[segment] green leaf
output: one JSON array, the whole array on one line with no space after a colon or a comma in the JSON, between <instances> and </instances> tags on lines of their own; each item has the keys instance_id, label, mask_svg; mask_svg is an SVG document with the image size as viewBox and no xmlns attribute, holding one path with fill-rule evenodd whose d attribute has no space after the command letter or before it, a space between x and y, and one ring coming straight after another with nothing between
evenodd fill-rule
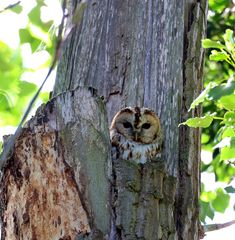
<instances>
[{"instance_id":1,"label":"green leaf","mask_svg":"<svg viewBox=\"0 0 235 240\"><path fill-rule=\"evenodd\" d=\"M235 136L235 132L233 127L226 127L224 131L223 130L222 138L228 137L232 137Z\"/></svg>"},{"instance_id":2,"label":"green leaf","mask_svg":"<svg viewBox=\"0 0 235 240\"><path fill-rule=\"evenodd\" d=\"M189 118L187 121L180 124L179 123L179 127L181 125L186 125L190 127L195 127L193 128L199 127L206 128L210 126L213 120L213 116L205 116L203 117Z\"/></svg>"},{"instance_id":3,"label":"green leaf","mask_svg":"<svg viewBox=\"0 0 235 240\"><path fill-rule=\"evenodd\" d=\"M32 41L32 37L28 29L20 29L19 31L19 35L21 44L24 43L30 43Z\"/></svg>"},{"instance_id":4,"label":"green leaf","mask_svg":"<svg viewBox=\"0 0 235 240\"><path fill-rule=\"evenodd\" d=\"M210 60L215 61L223 61L229 58L229 55L227 53L223 52L219 52L215 50L212 50L211 55L209 57Z\"/></svg>"},{"instance_id":5,"label":"green leaf","mask_svg":"<svg viewBox=\"0 0 235 240\"><path fill-rule=\"evenodd\" d=\"M21 5L18 4L12 8L11 7L11 11L16 13L19 14L21 13L23 9Z\"/></svg>"},{"instance_id":6,"label":"green leaf","mask_svg":"<svg viewBox=\"0 0 235 240\"><path fill-rule=\"evenodd\" d=\"M231 146L229 146L221 148L221 154L220 159L222 160L226 160L235 159L235 148Z\"/></svg>"},{"instance_id":7,"label":"green leaf","mask_svg":"<svg viewBox=\"0 0 235 240\"><path fill-rule=\"evenodd\" d=\"M225 113L224 118L224 119L221 123L221 124L225 124L227 126L235 126L235 112L233 111L229 111Z\"/></svg>"},{"instance_id":8,"label":"green leaf","mask_svg":"<svg viewBox=\"0 0 235 240\"><path fill-rule=\"evenodd\" d=\"M45 43L46 45L50 47L52 44L50 37L48 33L44 31L43 30L42 28L38 26L33 24L29 24L29 28L30 32L33 37L38 39Z\"/></svg>"},{"instance_id":9,"label":"green leaf","mask_svg":"<svg viewBox=\"0 0 235 240\"><path fill-rule=\"evenodd\" d=\"M212 11L216 11L217 12L220 14L221 14L221 11L227 7L229 6L230 2L231 1L225 0L209 0L209 7ZM224 21L224 16L223 19Z\"/></svg>"},{"instance_id":10,"label":"green leaf","mask_svg":"<svg viewBox=\"0 0 235 240\"><path fill-rule=\"evenodd\" d=\"M0 111L5 111L9 109L10 109L11 105L10 99L7 95L7 93L4 93L2 90L0 93Z\"/></svg>"},{"instance_id":11,"label":"green leaf","mask_svg":"<svg viewBox=\"0 0 235 240\"><path fill-rule=\"evenodd\" d=\"M209 39L203 39L202 42L202 47L205 48L213 48L224 49L225 47L226 46L220 43L221 42L216 42Z\"/></svg>"},{"instance_id":12,"label":"green leaf","mask_svg":"<svg viewBox=\"0 0 235 240\"><path fill-rule=\"evenodd\" d=\"M212 208L211 207L209 202L200 201L200 220L205 223L205 220L207 216L211 219L215 218L214 217L214 212Z\"/></svg>"},{"instance_id":13,"label":"green leaf","mask_svg":"<svg viewBox=\"0 0 235 240\"><path fill-rule=\"evenodd\" d=\"M32 42L36 40L37 40L37 45L39 45L38 42L38 40L40 40L39 43L43 42L49 46L49 48L52 44L50 37L48 33L44 31L43 30L42 28L31 23L24 29L20 29L19 32L20 39L21 43L30 43L30 45L34 44Z\"/></svg>"},{"instance_id":14,"label":"green leaf","mask_svg":"<svg viewBox=\"0 0 235 240\"><path fill-rule=\"evenodd\" d=\"M219 103L220 105L221 103L222 107L228 110L235 110L235 96L234 94L232 95L224 96L220 98Z\"/></svg>"},{"instance_id":15,"label":"green leaf","mask_svg":"<svg viewBox=\"0 0 235 240\"><path fill-rule=\"evenodd\" d=\"M48 34L43 31L39 28L31 24L31 25L29 26L25 29L20 29L19 31L19 35L21 44L25 43L29 43L31 47L32 51L32 52L36 51L42 42L46 43L49 47L52 44Z\"/></svg>"},{"instance_id":16,"label":"green leaf","mask_svg":"<svg viewBox=\"0 0 235 240\"><path fill-rule=\"evenodd\" d=\"M229 186L225 188L225 191L228 193L235 193L235 188L231 186Z\"/></svg>"},{"instance_id":17,"label":"green leaf","mask_svg":"<svg viewBox=\"0 0 235 240\"><path fill-rule=\"evenodd\" d=\"M235 89L235 81L229 81L225 84L224 84L217 86L213 88L209 91L208 96L210 100L217 100L221 98L223 96L230 95L234 93Z\"/></svg>"},{"instance_id":18,"label":"green leaf","mask_svg":"<svg viewBox=\"0 0 235 240\"><path fill-rule=\"evenodd\" d=\"M50 96L50 92L42 92L42 94L41 92L39 96L41 100L45 103L49 100Z\"/></svg>"},{"instance_id":19,"label":"green leaf","mask_svg":"<svg viewBox=\"0 0 235 240\"><path fill-rule=\"evenodd\" d=\"M31 22L32 23L38 26L44 25L43 24L41 20L41 15L40 8L41 10L41 5L39 5L37 4L29 13L28 15L29 19Z\"/></svg>"},{"instance_id":20,"label":"green leaf","mask_svg":"<svg viewBox=\"0 0 235 240\"><path fill-rule=\"evenodd\" d=\"M205 100L207 96L209 91L214 87L215 87L215 83L214 82L210 82L206 87L201 93L192 103L190 106L189 112L192 108L193 109Z\"/></svg>"},{"instance_id":21,"label":"green leaf","mask_svg":"<svg viewBox=\"0 0 235 240\"><path fill-rule=\"evenodd\" d=\"M227 193L223 193L225 192L220 188L216 190L217 195L216 197L211 203L213 208L217 211L221 213L224 213L226 209L229 205L230 197Z\"/></svg>"},{"instance_id":22,"label":"green leaf","mask_svg":"<svg viewBox=\"0 0 235 240\"><path fill-rule=\"evenodd\" d=\"M210 139L210 136L208 134L204 133L202 133L201 136L201 142L202 144L206 144Z\"/></svg>"},{"instance_id":23,"label":"green leaf","mask_svg":"<svg viewBox=\"0 0 235 240\"><path fill-rule=\"evenodd\" d=\"M212 191L207 191L209 192L203 191L201 194L200 199L205 202L210 202L216 198L216 193Z\"/></svg>"},{"instance_id":24,"label":"green leaf","mask_svg":"<svg viewBox=\"0 0 235 240\"><path fill-rule=\"evenodd\" d=\"M223 37L225 41L226 46L228 50L229 51L233 51L234 47L233 48L234 42L233 35L233 31L229 29L227 29L224 35L223 36Z\"/></svg>"},{"instance_id":25,"label":"green leaf","mask_svg":"<svg viewBox=\"0 0 235 240\"><path fill-rule=\"evenodd\" d=\"M20 81L19 87L20 89L19 96L22 97L29 95L36 91L37 87L35 84L27 82L28 81Z\"/></svg>"}]
</instances>

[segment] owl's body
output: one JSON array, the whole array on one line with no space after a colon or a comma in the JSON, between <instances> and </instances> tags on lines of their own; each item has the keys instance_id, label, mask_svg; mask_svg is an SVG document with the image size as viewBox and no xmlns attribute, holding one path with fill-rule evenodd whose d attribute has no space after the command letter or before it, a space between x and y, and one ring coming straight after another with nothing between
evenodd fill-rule
<instances>
[{"instance_id":1,"label":"owl's body","mask_svg":"<svg viewBox=\"0 0 235 240\"><path fill-rule=\"evenodd\" d=\"M133 161L137 163L144 163L147 161L155 160L161 156L162 134L161 135L160 121L156 114L151 110L147 108L143 108L135 107L133 108L129 107L123 109L116 114L111 124L110 131L110 135L111 141L113 148L113 158L116 158Z\"/></svg>"}]
</instances>

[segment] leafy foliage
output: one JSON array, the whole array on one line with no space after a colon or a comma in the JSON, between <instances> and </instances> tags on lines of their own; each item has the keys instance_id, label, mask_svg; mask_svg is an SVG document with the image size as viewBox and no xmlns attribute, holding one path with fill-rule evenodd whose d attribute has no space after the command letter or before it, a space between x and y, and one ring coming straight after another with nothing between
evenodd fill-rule
<instances>
[{"instance_id":1,"label":"leafy foliage","mask_svg":"<svg viewBox=\"0 0 235 240\"><path fill-rule=\"evenodd\" d=\"M209 115L209 116L200 117L192 118L188 119L187 121L180 124L181 125L186 125L190 127L200 127L204 128L209 127L213 120L213 115Z\"/></svg>"},{"instance_id":2,"label":"leafy foliage","mask_svg":"<svg viewBox=\"0 0 235 240\"><path fill-rule=\"evenodd\" d=\"M232 13L234 6L233 1L227 0L215 1L217 0L209 0L208 38L202 41L202 46L207 49L211 50L206 60L205 75L204 83L205 87L204 91L195 99L191 105L190 110L202 104L204 112L204 116L199 118L192 118L181 124L193 127L202 127L202 150L211 152L212 160L206 160L202 162L201 170L214 175L215 181L224 183L224 188L219 187L207 192L203 183L202 185L201 198L201 219L204 223L207 217L213 220L215 212L223 213L228 208L230 201L230 195L235 193L234 187L228 184L235 178L235 81L234 77L235 63L235 43L233 30L235 23L235 17Z\"/></svg>"},{"instance_id":3,"label":"leafy foliage","mask_svg":"<svg viewBox=\"0 0 235 240\"><path fill-rule=\"evenodd\" d=\"M25 109L36 91L38 83L34 81L34 76L36 76L38 71L46 70L48 68L54 53L54 48L56 37L55 32L52 31L53 27L53 21L51 20L46 22L42 20L42 9L47 6L44 0L37 0L33 5L31 4L31 9L28 10L30 4L25 1L0 13L0 17L4 17L4 15L14 16L17 19L21 19L25 18L26 20L25 24L21 24L18 29L18 33L13 37L20 40L17 48L10 46L7 41L1 40L1 33L0 36L0 127L9 125L13 126L17 126ZM48 97L48 93L42 93L40 96L40 101L47 101ZM5 9L6 5L0 8ZM0 25L5 23L1 21Z\"/></svg>"}]
</instances>

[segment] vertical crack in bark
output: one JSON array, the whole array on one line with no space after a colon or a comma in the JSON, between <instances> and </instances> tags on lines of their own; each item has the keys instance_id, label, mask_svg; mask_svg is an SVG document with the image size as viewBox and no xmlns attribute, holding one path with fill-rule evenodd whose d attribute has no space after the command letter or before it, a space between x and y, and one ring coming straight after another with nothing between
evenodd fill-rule
<instances>
[{"instance_id":1,"label":"vertical crack in bark","mask_svg":"<svg viewBox=\"0 0 235 240\"><path fill-rule=\"evenodd\" d=\"M200 130L196 129L191 129L184 126L180 128L179 142L181 147L179 153L179 171L178 175L179 179L179 186L177 194L176 208L176 214L175 212L178 235L179 239L197 239L198 235L199 202L200 174ZM181 110L181 122L185 121L190 117L194 117L200 115L200 109L194 109L191 114L187 112L192 101L197 97L201 90L202 84L202 71L203 55L201 54L202 50L200 46L205 29L204 23L205 19L205 11L200 10L206 7L206 1L200 1L188 5L188 9L185 12L185 23L184 44L185 48L184 52L183 69L183 90Z\"/></svg>"}]
</instances>

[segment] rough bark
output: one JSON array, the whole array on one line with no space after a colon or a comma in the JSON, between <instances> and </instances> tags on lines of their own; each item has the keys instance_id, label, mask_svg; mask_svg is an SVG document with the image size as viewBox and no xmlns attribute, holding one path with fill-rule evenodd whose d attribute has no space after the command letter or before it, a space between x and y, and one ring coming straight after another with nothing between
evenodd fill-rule
<instances>
[{"instance_id":1,"label":"rough bark","mask_svg":"<svg viewBox=\"0 0 235 240\"><path fill-rule=\"evenodd\" d=\"M73 18L77 5L77 0L71 0L69 7L69 19L67 29L67 37L64 43L52 99L37 114L22 131L22 135L17 140L13 154L8 160L4 170L1 183L2 201L3 239L27 239L27 235L34 239L81 239L106 239L109 234L109 239L198 239L198 200L200 179L199 175L200 153L200 131L184 127L178 128L179 123L190 117L188 110L191 102L201 91L203 54L201 43L205 28L207 5L207 1L160 0L152 1L117 0L89 1L86 8L81 22L76 22ZM153 109L160 117L164 134L163 156L161 160L143 165L137 165L124 161L111 163L110 148L108 133L108 126L115 113L125 106L144 106ZM38 211L43 213L41 221L38 225ZM191 114L200 115L200 109ZM97 89L97 94L92 94L93 89Z\"/></svg>"},{"instance_id":2,"label":"rough bark","mask_svg":"<svg viewBox=\"0 0 235 240\"><path fill-rule=\"evenodd\" d=\"M200 108L188 114L191 101L200 93L202 85L202 75L203 53L201 46L201 40L204 34L206 23L207 1L133 1L90 1L85 12L82 23L74 27L67 40L64 53L64 60L61 61L54 93L73 88L79 85L90 86L98 89L99 94L103 95L105 99L109 122L116 112L125 106L144 106L154 109L161 119L164 132L164 140L163 159L165 163L165 170L166 174L177 178L177 184L176 195L171 204L175 204L173 211L175 219L175 226L179 239L198 239L198 202L200 178L199 172L200 158L200 131L184 127L178 128L179 123L185 121L188 117L200 115ZM75 5L76 1L71 2Z\"/></svg>"},{"instance_id":3,"label":"rough bark","mask_svg":"<svg viewBox=\"0 0 235 240\"><path fill-rule=\"evenodd\" d=\"M3 176L1 180L2 238L11 240L18 239L83 239L88 236L92 239L104 239L108 233L110 220L109 213L109 198L108 167L110 159L110 143L105 109L101 99L97 97L92 89L79 88L75 90L60 94L38 110L35 117L30 120L24 127L20 136L16 141L13 153L9 158L3 170Z\"/></svg>"}]
</instances>

